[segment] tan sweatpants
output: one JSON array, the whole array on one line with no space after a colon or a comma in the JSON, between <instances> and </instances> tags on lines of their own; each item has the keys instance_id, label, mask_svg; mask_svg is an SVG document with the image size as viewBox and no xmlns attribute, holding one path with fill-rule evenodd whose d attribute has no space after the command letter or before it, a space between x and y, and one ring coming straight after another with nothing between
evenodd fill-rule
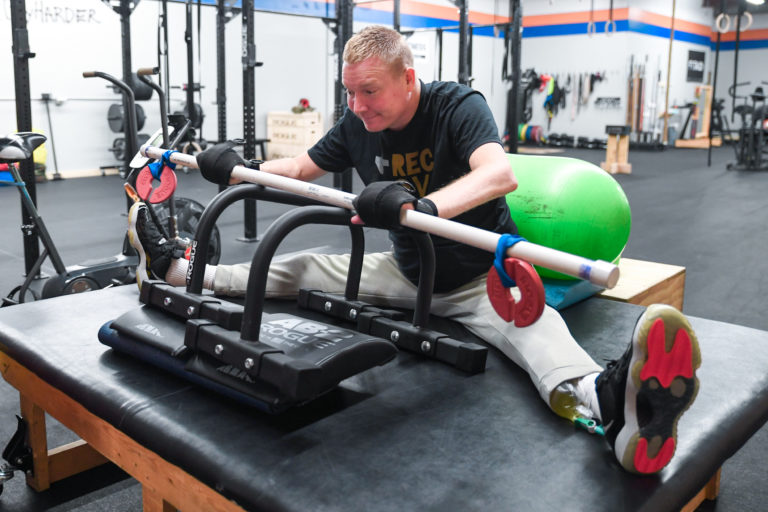
<instances>
[{"instance_id":1,"label":"tan sweatpants","mask_svg":"<svg viewBox=\"0 0 768 512\"><path fill-rule=\"evenodd\" d=\"M434 294L431 306L431 314L458 322L479 338L500 350L528 373L544 401L549 405L550 394L560 383L602 370L573 338L558 312L547 305L540 319L531 326L519 328L501 319L492 308L487 296L484 275L448 293ZM300 288L318 289L325 292L344 294L350 255L338 255L303 253L272 262L267 281L267 297L291 298L297 296ZM413 309L415 303L416 287L401 274L391 252L365 254L358 299L376 305ZM214 292L222 295L243 296L247 287L250 268L248 263L236 265L221 265L217 267L214 282Z\"/></svg>"}]
</instances>

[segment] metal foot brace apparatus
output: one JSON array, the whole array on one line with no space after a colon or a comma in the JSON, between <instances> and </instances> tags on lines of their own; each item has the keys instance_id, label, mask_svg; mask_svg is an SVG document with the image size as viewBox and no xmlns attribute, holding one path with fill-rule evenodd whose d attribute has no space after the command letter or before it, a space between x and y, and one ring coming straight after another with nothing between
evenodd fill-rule
<instances>
[{"instance_id":1,"label":"metal foot brace apparatus","mask_svg":"<svg viewBox=\"0 0 768 512\"><path fill-rule=\"evenodd\" d=\"M535 322L544 310L544 293L541 281L531 264L537 264L611 289L620 277L618 267L534 244L516 236L499 234L411 210L401 212L400 223L409 228L419 250L421 271L412 322L400 311L384 309L357 300L364 249L362 226L350 224L355 194L263 172L239 165L234 167L231 176L249 183L227 188L210 202L201 217L190 253L186 290L160 281L147 281L141 286L140 300L144 305L104 325L98 334L101 342L187 379L273 414L314 399L334 388L340 381L391 360L399 349L415 352L472 374L484 371L488 347L458 340L428 328L429 313L434 279L435 254L428 232L497 254L487 281L488 298L501 317L521 327ZM300 289L299 306L349 323L349 328L319 322L284 313L270 314L263 311L268 268L280 242L294 229L310 223L348 226L352 238L351 257L344 297L317 290ZM299 206L280 216L265 233L253 257L244 306L201 292L210 234L218 217L230 204L243 199L261 199ZM196 157L145 145L141 151L145 156L197 168ZM520 293L517 300L509 289L515 285Z\"/></svg>"}]
</instances>

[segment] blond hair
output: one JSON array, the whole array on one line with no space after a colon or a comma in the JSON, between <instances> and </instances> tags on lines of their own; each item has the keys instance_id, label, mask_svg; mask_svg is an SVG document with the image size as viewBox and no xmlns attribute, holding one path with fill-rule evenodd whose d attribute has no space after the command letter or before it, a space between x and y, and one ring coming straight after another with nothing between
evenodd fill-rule
<instances>
[{"instance_id":1,"label":"blond hair","mask_svg":"<svg viewBox=\"0 0 768 512\"><path fill-rule=\"evenodd\" d=\"M413 56L410 48L403 37L398 32L383 26L369 26L353 36L346 44L343 54L343 62L350 64L356 64L372 57L376 57L389 66L396 72L402 71L413 66Z\"/></svg>"}]
</instances>

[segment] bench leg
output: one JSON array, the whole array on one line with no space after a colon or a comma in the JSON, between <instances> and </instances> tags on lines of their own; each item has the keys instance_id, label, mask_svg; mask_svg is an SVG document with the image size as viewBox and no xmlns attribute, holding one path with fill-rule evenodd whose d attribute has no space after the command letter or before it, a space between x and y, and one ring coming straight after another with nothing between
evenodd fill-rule
<instances>
[{"instance_id":1,"label":"bench leg","mask_svg":"<svg viewBox=\"0 0 768 512\"><path fill-rule=\"evenodd\" d=\"M719 468L717 471L703 488L699 492L686 506L682 508L681 512L694 512L704 500L715 500L719 495L721 472L723 468Z\"/></svg>"},{"instance_id":2,"label":"bench leg","mask_svg":"<svg viewBox=\"0 0 768 512\"><path fill-rule=\"evenodd\" d=\"M166 501L156 492L144 484L142 487L142 494L143 512L177 512L176 508Z\"/></svg>"},{"instance_id":3,"label":"bench leg","mask_svg":"<svg viewBox=\"0 0 768 512\"><path fill-rule=\"evenodd\" d=\"M48 450L47 443L45 416L44 410L27 397L20 393L21 415L28 427L28 435L27 444L32 451L33 463L33 471L26 475L27 484L36 491L40 492L48 489L52 483L103 464L109 461L104 456L100 454L84 441L80 440Z\"/></svg>"},{"instance_id":4,"label":"bench leg","mask_svg":"<svg viewBox=\"0 0 768 512\"><path fill-rule=\"evenodd\" d=\"M20 405L22 418L26 421L28 428L28 437L27 442L32 451L33 461L33 472L28 473L26 477L28 485L38 492L46 490L50 487L50 482L45 416L44 411L23 394L20 393Z\"/></svg>"},{"instance_id":5,"label":"bench leg","mask_svg":"<svg viewBox=\"0 0 768 512\"><path fill-rule=\"evenodd\" d=\"M0 372L6 381L20 392L21 411L28 426L28 445L34 454L35 473L30 484L39 488L46 488L64 474L94 466L97 462L110 460L150 489L144 497L144 503L148 510L166 512L174 511L178 508L185 511L198 510L222 512L244 512L243 508L193 477L178 467L167 462L91 412L55 387L49 385L33 373L0 351ZM83 440L51 450L47 450L44 410ZM84 462L66 459L83 458Z\"/></svg>"}]
</instances>

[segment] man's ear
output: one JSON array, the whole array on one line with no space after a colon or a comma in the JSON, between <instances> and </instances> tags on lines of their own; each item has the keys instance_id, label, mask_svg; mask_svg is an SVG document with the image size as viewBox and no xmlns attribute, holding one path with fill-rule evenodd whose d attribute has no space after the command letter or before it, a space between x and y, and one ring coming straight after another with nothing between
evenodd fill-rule
<instances>
[{"instance_id":1,"label":"man's ear","mask_svg":"<svg viewBox=\"0 0 768 512\"><path fill-rule=\"evenodd\" d=\"M407 67L405 71L405 77L407 86L409 91L413 90L415 86L416 82L415 69L412 67Z\"/></svg>"}]
</instances>

